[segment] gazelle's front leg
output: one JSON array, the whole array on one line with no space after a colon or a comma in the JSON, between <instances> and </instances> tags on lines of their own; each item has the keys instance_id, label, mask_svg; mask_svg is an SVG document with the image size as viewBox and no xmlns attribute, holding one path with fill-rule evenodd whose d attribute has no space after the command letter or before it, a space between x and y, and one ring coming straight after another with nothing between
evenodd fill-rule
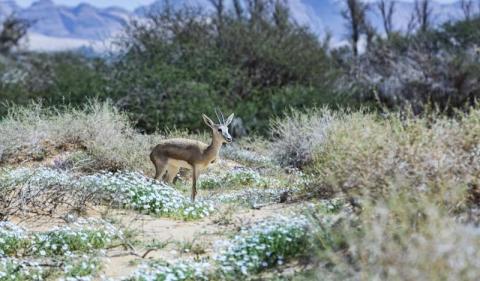
<instances>
[{"instance_id":1,"label":"gazelle's front leg","mask_svg":"<svg viewBox=\"0 0 480 281\"><path fill-rule=\"evenodd\" d=\"M196 183L200 172L198 167L194 165L192 167L192 188L191 199L193 203L195 201L195 197L197 193L196 188Z\"/></svg>"}]
</instances>

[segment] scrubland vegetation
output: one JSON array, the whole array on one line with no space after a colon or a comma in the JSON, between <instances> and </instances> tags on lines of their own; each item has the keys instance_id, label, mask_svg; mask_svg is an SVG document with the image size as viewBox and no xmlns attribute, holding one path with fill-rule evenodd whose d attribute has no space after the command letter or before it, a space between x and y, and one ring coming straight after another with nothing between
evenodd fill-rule
<instances>
[{"instance_id":1,"label":"scrubland vegetation","mask_svg":"<svg viewBox=\"0 0 480 281\"><path fill-rule=\"evenodd\" d=\"M418 279L441 280L473 280L479 273L477 267L479 238L478 223L479 192L478 188L480 115L476 108L466 112L458 112L455 118L442 117L434 114L421 118L393 113L385 116L359 111L347 112L318 111L303 115L296 114L278 123L276 129L280 136L276 153L282 160L297 163L288 148L291 142L304 143L308 150L310 162L302 164L303 169L313 176L306 189L314 196L341 197L354 211L333 225L324 224L322 216L316 216L319 230L319 268L315 269L315 275L320 279L360 279L405 280ZM295 131L302 131L306 138L292 139L289 129L296 124ZM321 131L323 138L310 139L309 135ZM313 124L320 124L312 131L312 122L299 122L305 119L318 121Z\"/></svg>"},{"instance_id":2,"label":"scrubland vegetation","mask_svg":"<svg viewBox=\"0 0 480 281\"><path fill-rule=\"evenodd\" d=\"M480 272L480 112L477 99L479 94L479 15L437 26L431 23L431 16L418 10L407 33L388 26L385 36L371 29L364 16L366 3L351 0L343 15L352 26L350 47L330 48L329 42L290 20L289 12L280 1L234 1L231 9L207 11L190 7L150 12L146 24L131 21L119 43L121 51L111 58L87 58L74 54L2 53L0 72L0 169L0 280L294 280L477 280ZM200 114L213 112L215 105L238 116L231 127L235 142L222 147L219 159L199 178L199 192L196 203L189 201L190 177L183 169L172 186L152 179L154 172L148 154L160 140L172 137L186 137L208 142ZM359 47L362 36L367 40L363 52Z\"/></svg>"},{"instance_id":3,"label":"scrubland vegetation","mask_svg":"<svg viewBox=\"0 0 480 281\"><path fill-rule=\"evenodd\" d=\"M9 222L3 224L1 232L2 271L20 280L36 280L38 275L48 279L60 276L101 276L110 265L101 257L114 256L109 247L123 247L132 260L130 280L228 280L244 276L250 278L285 278L295 280L325 279L329 280L388 279L474 280L478 273L480 237L478 228L480 133L480 113L476 108L447 117L432 112L424 117L397 113L381 115L363 110L334 111L324 108L303 113L295 112L272 123L272 134L276 136L269 144L261 139L256 147L253 139L241 141L225 150L223 164L216 166L200 178L200 200L193 205L188 198L189 183L182 179L171 188L148 178L154 173L148 164L148 149L155 139L164 139L163 134L143 135L135 132L124 115L110 105L93 102L87 109L55 111L40 107L18 108L0 123L1 130L16 132L2 135L3 167L0 175L2 192L0 211L3 221L18 221L23 228ZM167 251L169 240L153 243L130 231L139 232L121 223L122 210L152 217L156 220L210 222L222 233L214 244L183 244L180 249L188 253L174 259L146 259L142 253ZM45 216L59 219L58 230L24 230L30 225L19 218ZM239 213L250 209L258 215L273 205L283 206L281 213L238 225ZM98 226L70 226L73 221L81 221L94 211L101 213ZM95 116L103 116L99 122L89 123ZM117 139L112 143L106 142L112 135ZM144 149L132 150L132 145ZM100 225L107 225L106 233ZM191 136L200 139L205 136Z\"/></svg>"}]
</instances>

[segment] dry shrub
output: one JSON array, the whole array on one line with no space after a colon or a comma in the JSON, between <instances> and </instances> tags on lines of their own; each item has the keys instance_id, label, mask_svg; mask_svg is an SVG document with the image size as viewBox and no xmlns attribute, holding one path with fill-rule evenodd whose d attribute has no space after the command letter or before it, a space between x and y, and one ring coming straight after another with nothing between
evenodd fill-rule
<instances>
[{"instance_id":1,"label":"dry shrub","mask_svg":"<svg viewBox=\"0 0 480 281\"><path fill-rule=\"evenodd\" d=\"M286 166L301 167L312 162L313 158L314 147L321 145L325 141L326 134L331 122L334 118L334 113L325 107L322 110L305 113L294 111L284 119L278 119L273 122L272 129L272 133L275 140L272 147L273 156L281 165Z\"/></svg>"},{"instance_id":2,"label":"dry shrub","mask_svg":"<svg viewBox=\"0 0 480 281\"><path fill-rule=\"evenodd\" d=\"M355 237L350 249L357 261L365 279L412 280L474 280L480 275L480 236L476 227L459 223L449 216L445 209L432 202L430 196L416 196L412 199L412 194L398 193L400 194L392 194L384 201L377 202L364 208L364 212L361 216L363 233L360 237Z\"/></svg>"},{"instance_id":3,"label":"dry shrub","mask_svg":"<svg viewBox=\"0 0 480 281\"><path fill-rule=\"evenodd\" d=\"M423 118L397 115L383 116L363 112L339 113L333 116L321 142L316 142L306 154L312 157L311 163L303 168L313 176L312 188L321 195L326 190L335 192L338 196L345 197L355 206L355 215L347 216L335 227L327 226L321 217L315 221L323 236L319 240L323 242L327 236L333 245L323 246L318 253L319 266L314 274L320 280L475 280L479 275L480 231L478 227L478 218L480 174L480 109L473 109L467 113L458 113L456 119L432 115ZM319 114L308 117L299 117L291 124L311 126L312 121L304 123L300 120L323 119L323 115ZM297 133L311 128L293 128L290 133L284 133L299 142L304 138ZM300 152L305 154L302 146Z\"/></svg>"},{"instance_id":4,"label":"dry shrub","mask_svg":"<svg viewBox=\"0 0 480 281\"><path fill-rule=\"evenodd\" d=\"M57 211L61 210L65 212L81 212L85 211L88 203L92 203L93 199L98 196L96 193L84 188L79 188L71 182L71 178L66 172L44 169L40 169L33 171L28 169L6 170L0 169L0 221L6 220L13 216L37 215L46 216L51 216L55 215Z\"/></svg>"},{"instance_id":5,"label":"dry shrub","mask_svg":"<svg viewBox=\"0 0 480 281\"><path fill-rule=\"evenodd\" d=\"M428 118L402 118L395 114L386 118L380 118L374 114L356 113L342 116L333 121L323 145L315 148L315 160L310 170L317 176L317 184L323 188L341 191L350 196L370 196L376 198L384 198L400 186L411 192L427 193L439 204L458 209L466 205L473 189L480 184L480 110L474 110L456 120L438 116L432 121Z\"/></svg>"},{"instance_id":6,"label":"dry shrub","mask_svg":"<svg viewBox=\"0 0 480 281\"><path fill-rule=\"evenodd\" d=\"M0 160L5 163L17 158L24 160L40 160L49 155L45 152L54 149L60 150L65 149L83 149L91 159L89 170L112 170L127 169L147 171L151 169L148 155L155 142L163 137L156 135L146 135L140 134L134 130L126 115L120 112L108 102L104 103L93 101L81 109L74 109L70 108L59 110L44 108L40 105L36 104L29 107L15 107L11 108L9 115L0 122Z\"/></svg>"},{"instance_id":7,"label":"dry shrub","mask_svg":"<svg viewBox=\"0 0 480 281\"><path fill-rule=\"evenodd\" d=\"M325 230L329 227L321 220L317 220L316 224L320 231L322 242L328 236L335 243L319 250L317 257L319 264L315 271L316 280L476 280L480 273L480 237L478 228L470 224L463 224L454 219L441 207L436 204L427 196L414 196L410 193L392 193L386 200L371 201L363 205L361 214L354 218L340 220L341 223L330 229L326 237ZM342 248L334 248L340 244Z\"/></svg>"}]
</instances>

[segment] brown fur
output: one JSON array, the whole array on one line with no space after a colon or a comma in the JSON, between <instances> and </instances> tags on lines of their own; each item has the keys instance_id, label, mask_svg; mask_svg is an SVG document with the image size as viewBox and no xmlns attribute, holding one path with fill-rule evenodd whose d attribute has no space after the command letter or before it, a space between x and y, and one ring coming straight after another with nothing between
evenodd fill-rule
<instances>
[{"instance_id":1,"label":"brown fur","mask_svg":"<svg viewBox=\"0 0 480 281\"><path fill-rule=\"evenodd\" d=\"M232 141L228 131L228 126L233 118L233 113L228 119L225 124L214 124L207 116L203 116L205 122L212 130L212 142L208 145L199 141L181 138L169 139L162 141L154 147L150 155L150 158L154 165L156 170L155 179L160 179L160 177L168 183L172 183L180 168L187 168L192 170L192 201L195 201L196 191L196 183L201 172L207 168L209 164L215 162L218 156L221 147L223 143Z\"/></svg>"}]
</instances>

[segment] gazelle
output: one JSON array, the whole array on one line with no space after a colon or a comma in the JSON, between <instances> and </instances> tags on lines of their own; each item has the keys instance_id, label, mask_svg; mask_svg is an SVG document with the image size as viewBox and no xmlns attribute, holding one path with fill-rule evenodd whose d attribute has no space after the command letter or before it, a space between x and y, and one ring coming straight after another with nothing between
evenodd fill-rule
<instances>
[{"instance_id":1,"label":"gazelle","mask_svg":"<svg viewBox=\"0 0 480 281\"><path fill-rule=\"evenodd\" d=\"M192 188L191 199L195 202L196 190L196 183L200 174L207 168L209 164L214 163L218 157L219 151L223 143L228 143L232 142L232 138L228 130L228 126L232 121L234 116L233 112L225 121L223 114L220 111L220 117L217 111L215 111L219 124L215 124L211 119L204 114L202 116L205 124L211 128L212 132L212 140L209 146L201 141L181 138L170 139L164 140L154 147L150 155L150 158L154 165L156 170L155 179L163 178L167 183L172 183L180 168L192 169Z\"/></svg>"}]
</instances>

